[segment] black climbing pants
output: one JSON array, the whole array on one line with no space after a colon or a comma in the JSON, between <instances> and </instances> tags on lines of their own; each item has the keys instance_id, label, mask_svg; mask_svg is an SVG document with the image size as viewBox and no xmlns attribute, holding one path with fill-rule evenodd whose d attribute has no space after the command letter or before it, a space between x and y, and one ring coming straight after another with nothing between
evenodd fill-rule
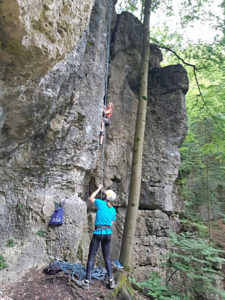
<instances>
[{"instance_id":1,"label":"black climbing pants","mask_svg":"<svg viewBox=\"0 0 225 300\"><path fill-rule=\"evenodd\" d=\"M85 279L90 280L92 270L94 265L94 261L99 245L100 241L101 243L103 256L105 264L105 265L109 279L113 278L112 277L112 268L110 258L109 260L110 250L111 234L93 234L93 236L90 244L89 251L88 260L86 268L86 274Z\"/></svg>"}]
</instances>

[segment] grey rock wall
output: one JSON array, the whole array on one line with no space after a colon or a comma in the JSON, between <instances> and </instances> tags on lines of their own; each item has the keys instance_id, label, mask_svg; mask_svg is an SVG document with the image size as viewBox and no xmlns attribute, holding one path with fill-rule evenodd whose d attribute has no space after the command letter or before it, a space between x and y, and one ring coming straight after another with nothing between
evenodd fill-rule
<instances>
[{"instance_id":1,"label":"grey rock wall","mask_svg":"<svg viewBox=\"0 0 225 300\"><path fill-rule=\"evenodd\" d=\"M5 93L1 93L2 114L1 148L0 164L1 168L1 220L0 229L2 242L0 246L0 251L5 258L9 268L0 273L0 277L3 284L21 277L27 269L36 266L40 267L49 262L49 258L56 257L74 262L82 261L87 255L89 239L87 209L84 195L89 193L89 179L98 157L98 136L101 119L102 101L104 94L105 69L107 34L107 12L108 6L106 1L97 1L93 9L89 27L82 35L72 51L62 60L56 63L43 77L40 73L39 78L32 78L22 86L19 81L16 87L8 85L6 81L2 82ZM66 197L65 214L65 224L60 228L48 228L48 222L54 207L53 201L58 202ZM7 244L10 239L14 240L14 246L8 249ZM77 252L83 254L78 257ZM5 109L4 102L8 103Z\"/></svg>"},{"instance_id":2,"label":"grey rock wall","mask_svg":"<svg viewBox=\"0 0 225 300\"><path fill-rule=\"evenodd\" d=\"M180 161L180 155L178 149L181 145L185 137L187 130L186 116L184 96L188 88L187 73L181 65L177 65L167 67L154 69L150 74L149 96L150 94L147 116L147 126L145 138L145 145L142 181L141 202L140 206L144 208L153 209L157 208L167 212L181 212L183 209L182 201L179 200L174 182L177 178Z\"/></svg>"},{"instance_id":3,"label":"grey rock wall","mask_svg":"<svg viewBox=\"0 0 225 300\"><path fill-rule=\"evenodd\" d=\"M90 0L77 1L65 0L52 1L48 0L41 1L37 0L23 1L25 0L2 0L0 4L0 38L1 46L0 53L1 79L11 85L17 86L18 82L24 83L28 80L36 78L42 73L43 74L59 60L65 57L72 50L79 40L80 36L88 25L91 11L94 1Z\"/></svg>"},{"instance_id":4,"label":"grey rock wall","mask_svg":"<svg viewBox=\"0 0 225 300\"><path fill-rule=\"evenodd\" d=\"M70 30L64 37L64 42L55 41L55 49L60 46L64 51L65 59L58 55L47 63L39 60L35 53L34 73L25 59L24 71L27 76L17 77L21 70L14 70L12 74L13 84L5 78L11 76L9 68L1 82L0 103L1 148L0 153L0 217L2 221L0 225L1 238L0 253L4 256L9 268L0 272L0 281L3 285L22 277L30 267L41 267L55 257L75 263L85 263L95 214L87 202L88 196L100 182L102 172L104 168L104 187L114 189L118 196L116 201L117 219L114 229L111 252L114 259L118 259L129 188L133 139L138 98L138 74L141 52L142 26L136 18L126 12L117 17L113 11L111 51L108 88L108 100L115 104L111 126L107 128L104 150L98 144L98 139L105 86L105 73L107 34L108 0L95 1L88 26L78 40L74 35L70 46L63 48L62 44L70 40ZM144 156L141 199L134 254L134 260L137 276L146 275L153 268L159 268L160 254L166 254L167 235L169 230L178 231L179 221L175 215L183 209L174 184L177 175L180 159L178 149L186 133L186 117L184 99L188 84L185 70L180 65L160 68L162 57L160 50L151 45L150 82ZM54 201L58 202L66 198L63 227L49 228L48 222L54 209ZM44 43L35 44L35 32L29 37L29 47L44 48ZM52 26L65 20L64 16L58 16ZM27 25L34 17L32 13L27 16ZM8 247L9 240L13 240L13 247ZM72 6L79 2L67 1ZM80 6L85 10L85 2ZM101 158L104 153L104 166ZM41 67L35 67L38 61ZM7 9L6 2L2 1Z\"/></svg>"}]
</instances>

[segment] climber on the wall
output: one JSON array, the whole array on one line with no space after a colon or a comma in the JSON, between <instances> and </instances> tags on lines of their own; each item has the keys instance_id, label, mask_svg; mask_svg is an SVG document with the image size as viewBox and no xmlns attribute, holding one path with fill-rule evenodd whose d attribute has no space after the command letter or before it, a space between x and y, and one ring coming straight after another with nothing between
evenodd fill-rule
<instances>
[{"instance_id":1,"label":"climber on the wall","mask_svg":"<svg viewBox=\"0 0 225 300\"><path fill-rule=\"evenodd\" d=\"M80 287L87 290L89 289L91 274L94 265L94 261L100 242L101 242L103 256L108 276L108 286L111 290L116 286L112 275L112 269L111 262L109 257L110 253L110 249L111 235L112 234L111 227L115 220L116 212L112 205L112 201L114 201L117 195L111 190L107 190L103 197L101 197L105 199L95 199L96 195L99 193L102 188L102 185L99 185L98 189L92 193L88 199L97 209L96 217L95 222L95 227L89 249L88 261L87 262L85 279L81 281L79 280L75 280L75 283Z\"/></svg>"},{"instance_id":2,"label":"climber on the wall","mask_svg":"<svg viewBox=\"0 0 225 300\"><path fill-rule=\"evenodd\" d=\"M105 109L105 107L103 107L103 115L101 125L101 127L99 139L99 144L102 145L104 132L105 126L109 125L110 124L110 120L112 113L114 109L114 107L113 103L110 102Z\"/></svg>"}]
</instances>

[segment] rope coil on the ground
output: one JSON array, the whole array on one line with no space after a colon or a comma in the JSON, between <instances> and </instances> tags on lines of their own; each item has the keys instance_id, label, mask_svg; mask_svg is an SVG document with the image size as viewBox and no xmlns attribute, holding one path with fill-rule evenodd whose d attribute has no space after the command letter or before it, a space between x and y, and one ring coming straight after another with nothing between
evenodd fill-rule
<instances>
[{"instance_id":1,"label":"rope coil on the ground","mask_svg":"<svg viewBox=\"0 0 225 300\"><path fill-rule=\"evenodd\" d=\"M63 261L57 260L56 259L53 263L54 266L60 267L63 272L73 277L75 275L78 279L79 280L83 280L85 277L86 273L86 269L82 265L76 264L71 264ZM103 280L106 278L107 272L105 268L99 267L97 267L93 269L91 273L91 277L92 279Z\"/></svg>"}]
</instances>

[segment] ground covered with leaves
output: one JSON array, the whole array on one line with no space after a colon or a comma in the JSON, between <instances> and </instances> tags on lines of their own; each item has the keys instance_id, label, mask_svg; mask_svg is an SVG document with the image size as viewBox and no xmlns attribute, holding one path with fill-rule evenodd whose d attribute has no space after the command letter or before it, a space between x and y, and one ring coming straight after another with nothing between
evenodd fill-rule
<instances>
[{"instance_id":1,"label":"ground covered with leaves","mask_svg":"<svg viewBox=\"0 0 225 300\"><path fill-rule=\"evenodd\" d=\"M74 283L70 280L68 276L61 272L56 275L46 275L40 270L33 269L28 273L26 275L22 281L17 283L4 291L4 294L8 296L14 300L57 300L90 299L95 300L99 299L103 299L108 291L105 282L96 280L93 280L93 283L88 291L86 291L74 285Z\"/></svg>"},{"instance_id":2,"label":"ground covered with leaves","mask_svg":"<svg viewBox=\"0 0 225 300\"><path fill-rule=\"evenodd\" d=\"M31 269L25 276L21 281L3 290L5 296L7 296L14 300L75 300L73 299L82 300L95 300L106 299L111 295L112 291L107 288L106 281L97 280L93 280L89 290L84 290L76 286L70 278L70 277L62 272L55 275L47 275L41 270ZM146 296L142 295L135 291L131 299L139 300L143 300L148 299ZM115 298L118 299L127 299L121 296Z\"/></svg>"}]
</instances>

